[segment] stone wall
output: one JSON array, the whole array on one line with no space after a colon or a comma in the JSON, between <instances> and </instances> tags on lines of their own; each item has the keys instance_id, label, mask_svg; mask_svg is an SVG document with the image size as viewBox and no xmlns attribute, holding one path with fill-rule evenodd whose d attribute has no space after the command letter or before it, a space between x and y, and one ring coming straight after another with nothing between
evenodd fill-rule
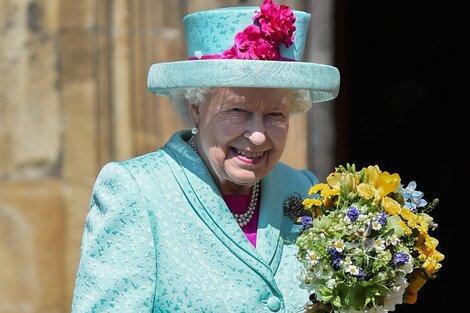
<instances>
[{"instance_id":1,"label":"stone wall","mask_svg":"<svg viewBox=\"0 0 470 313\"><path fill-rule=\"evenodd\" d=\"M152 63L186 58L181 21L185 13L218 6L239 5L240 1L94 0L0 0L0 313L42 313L69 312L82 232L92 186L97 173L104 163L114 160L121 160L156 149L165 142L173 131L183 126L169 107L167 99L153 96L146 89L147 70ZM283 160L296 167L306 167L306 118L299 115L292 123L287 150ZM300 9L301 0L282 2ZM241 1L245 4L258 5L260 1Z\"/></svg>"}]
</instances>

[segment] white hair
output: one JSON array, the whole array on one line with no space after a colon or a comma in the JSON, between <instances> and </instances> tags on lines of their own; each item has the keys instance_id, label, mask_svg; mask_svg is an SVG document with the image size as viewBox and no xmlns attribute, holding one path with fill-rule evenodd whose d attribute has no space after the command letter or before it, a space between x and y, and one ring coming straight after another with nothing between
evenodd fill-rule
<instances>
[{"instance_id":1,"label":"white hair","mask_svg":"<svg viewBox=\"0 0 470 313\"><path fill-rule=\"evenodd\" d=\"M199 105L204 103L207 95L211 93L214 88L208 87L196 87L192 88L182 88L170 90L169 95L172 107L185 124L191 127L195 125L191 118L189 111L189 104ZM289 99L289 113L294 114L307 112L312 107L312 101L308 90L300 89L291 89L291 97Z\"/></svg>"}]
</instances>

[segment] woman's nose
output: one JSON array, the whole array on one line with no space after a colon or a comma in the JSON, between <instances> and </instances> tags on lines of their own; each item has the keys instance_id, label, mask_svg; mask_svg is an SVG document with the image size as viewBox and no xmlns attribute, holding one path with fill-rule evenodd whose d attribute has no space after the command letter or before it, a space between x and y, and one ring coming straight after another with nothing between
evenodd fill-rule
<instances>
[{"instance_id":1,"label":"woman's nose","mask_svg":"<svg viewBox=\"0 0 470 313\"><path fill-rule=\"evenodd\" d=\"M264 121L263 116L261 116L257 114L252 114L252 116L248 124L248 127L246 132L245 133L245 137L249 139L252 143L256 145L260 145L262 144L266 141L266 137Z\"/></svg>"}]
</instances>

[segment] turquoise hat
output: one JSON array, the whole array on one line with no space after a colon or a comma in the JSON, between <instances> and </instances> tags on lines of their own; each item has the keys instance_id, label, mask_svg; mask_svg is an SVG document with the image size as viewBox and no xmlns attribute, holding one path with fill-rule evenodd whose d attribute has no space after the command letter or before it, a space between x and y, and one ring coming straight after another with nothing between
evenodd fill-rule
<instances>
[{"instance_id":1,"label":"turquoise hat","mask_svg":"<svg viewBox=\"0 0 470 313\"><path fill-rule=\"evenodd\" d=\"M148 75L147 87L153 94L167 96L171 89L194 87L247 87L304 89L309 91L312 102L328 101L336 97L339 91L340 74L337 68L333 66L302 61L302 56L307 36L311 15L307 12L292 10L287 6L274 4L271 0L265 0L260 8L252 6L219 8L188 14L183 19L187 43L188 60L151 64Z\"/></svg>"}]
</instances>

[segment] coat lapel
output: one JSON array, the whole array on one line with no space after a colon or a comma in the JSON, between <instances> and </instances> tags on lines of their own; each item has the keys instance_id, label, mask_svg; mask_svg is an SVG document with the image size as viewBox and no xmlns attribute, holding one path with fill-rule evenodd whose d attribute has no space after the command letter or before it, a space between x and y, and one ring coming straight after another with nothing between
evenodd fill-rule
<instances>
[{"instance_id":1,"label":"coat lapel","mask_svg":"<svg viewBox=\"0 0 470 313\"><path fill-rule=\"evenodd\" d=\"M273 175L269 175L262 180L261 190L261 201L260 212L257 235L257 250L263 259L270 265L271 269L275 272L279 264L280 258L282 254L282 242L280 234L281 224L283 217L283 210L282 206L283 200L283 193L280 187L280 181L276 179Z\"/></svg>"},{"instance_id":2,"label":"coat lapel","mask_svg":"<svg viewBox=\"0 0 470 313\"><path fill-rule=\"evenodd\" d=\"M255 249L249 242L231 214L211 176L200 157L184 141L187 132L180 132L171 138L167 145L163 149L167 154L166 159L179 186L195 212L220 241L234 254L268 282L272 288L277 289L274 279L274 272L272 267L273 257L277 254L281 255L279 240L279 226L282 219L276 219L277 213L271 214L272 207L276 200L270 198L271 192L262 192L260 217L259 221L260 229L257 235L257 242L262 246ZM262 188L270 188L270 182L266 186L263 178ZM282 217L282 204L281 212Z\"/></svg>"}]
</instances>

